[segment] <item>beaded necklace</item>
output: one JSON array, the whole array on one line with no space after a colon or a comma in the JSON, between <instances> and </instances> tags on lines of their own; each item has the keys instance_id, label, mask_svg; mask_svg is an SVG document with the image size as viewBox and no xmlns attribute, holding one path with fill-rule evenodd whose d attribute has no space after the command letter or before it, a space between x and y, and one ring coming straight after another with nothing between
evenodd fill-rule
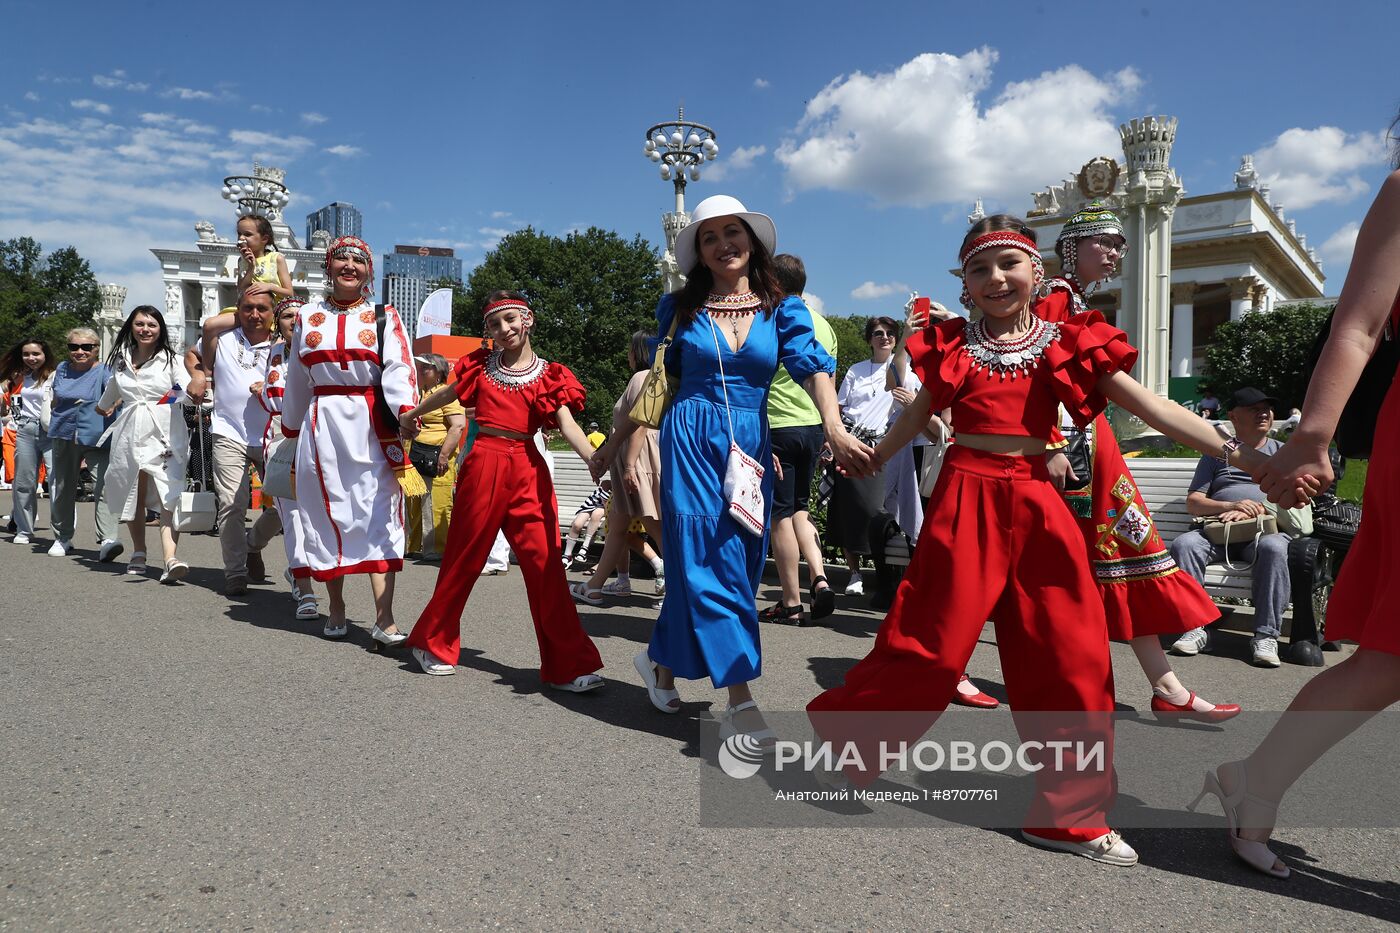
<instances>
[{"instance_id":1,"label":"beaded necklace","mask_svg":"<svg viewBox=\"0 0 1400 933\"><path fill-rule=\"evenodd\" d=\"M235 329L233 333L236 345L236 362L244 371L262 371L265 367L265 360L260 358L260 354L265 351L270 351L270 343L266 344L263 350L256 349L245 336L241 329Z\"/></svg>"},{"instance_id":2,"label":"beaded necklace","mask_svg":"<svg viewBox=\"0 0 1400 933\"><path fill-rule=\"evenodd\" d=\"M728 319L731 330L737 342L740 322L745 318L754 315L762 306L762 300L752 291L727 295L709 294L704 307L708 314L713 318Z\"/></svg>"},{"instance_id":3,"label":"beaded necklace","mask_svg":"<svg viewBox=\"0 0 1400 933\"><path fill-rule=\"evenodd\" d=\"M982 320L969 323L965 329L965 352L972 358L974 371L986 370L989 378L995 373L1003 380L1010 376L1013 380L1019 375L1027 375L1036 368L1046 348L1060 337L1059 326L1034 317L1031 326L1023 336L1009 340L1000 340L989 336Z\"/></svg>"},{"instance_id":4,"label":"beaded necklace","mask_svg":"<svg viewBox=\"0 0 1400 933\"><path fill-rule=\"evenodd\" d=\"M546 361L535 353L532 362L522 367L514 368L507 367L501 363L502 350L495 350L488 354L484 367L484 374L492 383L504 390L519 391L541 378L547 365Z\"/></svg>"},{"instance_id":5,"label":"beaded necklace","mask_svg":"<svg viewBox=\"0 0 1400 933\"><path fill-rule=\"evenodd\" d=\"M333 296L328 296L327 300L331 307L332 312L339 315L345 315L350 313L362 305L367 303L363 296L357 296L348 304L343 303Z\"/></svg>"}]
</instances>

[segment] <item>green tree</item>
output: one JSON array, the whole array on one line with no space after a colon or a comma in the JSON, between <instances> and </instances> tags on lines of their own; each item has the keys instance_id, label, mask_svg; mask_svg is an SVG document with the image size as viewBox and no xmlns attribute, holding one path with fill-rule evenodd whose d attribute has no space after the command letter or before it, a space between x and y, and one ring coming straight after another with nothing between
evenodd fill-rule
<instances>
[{"instance_id":1,"label":"green tree","mask_svg":"<svg viewBox=\"0 0 1400 933\"><path fill-rule=\"evenodd\" d=\"M864 338L864 329L868 320L867 316L860 315L850 316L832 316L825 317L836 335L838 345L835 381L838 388L850 365L870 358L870 347Z\"/></svg>"},{"instance_id":2,"label":"green tree","mask_svg":"<svg viewBox=\"0 0 1400 933\"><path fill-rule=\"evenodd\" d=\"M532 342L542 357L568 366L587 389L588 399L583 420L610 424L612 407L632 375L626 361L631 334L638 329L655 331L654 311L662 289L656 250L638 235L629 241L612 232L594 228L559 238L527 228L506 236L469 275L465 293L454 298L454 330L464 334L481 334L479 309L486 296L499 288L521 291L536 310L536 324Z\"/></svg>"},{"instance_id":3,"label":"green tree","mask_svg":"<svg viewBox=\"0 0 1400 933\"><path fill-rule=\"evenodd\" d=\"M1307 387L1306 358L1331 308L1305 303L1291 306L1269 313L1250 313L1238 320L1224 323L1217 328L1207 349L1201 381L1212 388L1218 397L1225 399L1239 387L1253 386L1277 396L1281 409L1302 406Z\"/></svg>"},{"instance_id":4,"label":"green tree","mask_svg":"<svg viewBox=\"0 0 1400 933\"><path fill-rule=\"evenodd\" d=\"M37 336L47 341L58 356L62 357L66 332L73 327L91 322L101 307L101 293L89 265L73 247L63 247L44 257L42 246L32 238L21 237L0 242L0 353L6 352L22 339Z\"/></svg>"}]
</instances>

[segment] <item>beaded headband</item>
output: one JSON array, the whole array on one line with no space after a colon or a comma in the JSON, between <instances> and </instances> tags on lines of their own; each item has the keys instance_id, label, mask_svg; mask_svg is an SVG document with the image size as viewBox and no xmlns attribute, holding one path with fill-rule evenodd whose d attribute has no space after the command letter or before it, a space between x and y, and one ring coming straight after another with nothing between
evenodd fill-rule
<instances>
[{"instance_id":1,"label":"beaded headband","mask_svg":"<svg viewBox=\"0 0 1400 933\"><path fill-rule=\"evenodd\" d=\"M363 298L367 299L372 293L372 285L374 278L374 267L372 253L370 246L360 238L352 236L342 236L333 241L327 248L325 259L327 270L331 259L346 256L359 256L367 263L367 275L365 283L361 290ZM326 288L330 290L332 285L328 278Z\"/></svg>"},{"instance_id":2,"label":"beaded headband","mask_svg":"<svg viewBox=\"0 0 1400 933\"><path fill-rule=\"evenodd\" d=\"M293 307L299 307L305 304L305 300L295 296L287 296L278 301L273 310L273 315L274 319L280 316L283 311Z\"/></svg>"},{"instance_id":3,"label":"beaded headband","mask_svg":"<svg viewBox=\"0 0 1400 933\"><path fill-rule=\"evenodd\" d=\"M532 316L533 312L529 305L519 299L507 298L490 303L483 308L483 321L495 312L510 309L515 309L526 315Z\"/></svg>"},{"instance_id":4,"label":"beaded headband","mask_svg":"<svg viewBox=\"0 0 1400 933\"><path fill-rule=\"evenodd\" d=\"M1034 270L1034 287L1039 290L1044 277L1044 267L1042 257L1035 243L1027 237L1017 232L1009 230L988 232L976 238L963 249L960 255L960 264L965 273L968 264L974 256L988 249L1010 247L1020 249L1029 256ZM976 309L965 283L960 296L960 303L970 311Z\"/></svg>"}]
</instances>

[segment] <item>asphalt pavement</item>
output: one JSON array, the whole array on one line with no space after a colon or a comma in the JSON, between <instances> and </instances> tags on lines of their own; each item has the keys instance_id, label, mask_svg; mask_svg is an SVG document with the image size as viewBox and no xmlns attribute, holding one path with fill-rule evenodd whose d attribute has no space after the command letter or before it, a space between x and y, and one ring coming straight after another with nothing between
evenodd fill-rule
<instances>
[{"instance_id":1,"label":"asphalt pavement","mask_svg":"<svg viewBox=\"0 0 1400 933\"><path fill-rule=\"evenodd\" d=\"M606 689L584 696L541 690L535 641L519 570L479 580L464 617L462 666L452 678L421 675L406 653L371 653L368 581L349 582L351 636L341 643L322 640L319 624L294 620L279 540L265 553L273 581L236 600L221 596L217 539L187 535L180 553L194 568L182 586L123 576L124 563L97 564L84 504L79 549L67 558L49 558L46 515L31 547L0 541L0 738L0 926L9 929L893 929L1354 930L1388 927L1400 919L1400 830L1281 830L1276 846L1295 868L1292 880L1278 881L1250 872L1230 855L1219 814L1198 828L1125 831L1143 863L1128 870L1030 848L1012 830L946 825L905 828L721 829L701 826L699 733L725 701L708 683L682 683L683 715L668 717L651 710L630 659L647 641L655 614L648 596L581 613L605 660ZM765 673L754 692L767 710L798 710L868 650L881 615L844 596L826 628L764 627ZM1219 653L1178 662L1183 678L1205 696L1280 710L1314 671L1293 666L1263 672L1246 665L1243 639L1224 639ZM412 562L398 579L397 617L408 628L429 598L438 566ZM1129 649L1113 646L1121 705L1145 710L1148 691ZM969 669L991 692L1004 696L992 629L986 629ZM777 596L768 580L760 603Z\"/></svg>"}]
</instances>

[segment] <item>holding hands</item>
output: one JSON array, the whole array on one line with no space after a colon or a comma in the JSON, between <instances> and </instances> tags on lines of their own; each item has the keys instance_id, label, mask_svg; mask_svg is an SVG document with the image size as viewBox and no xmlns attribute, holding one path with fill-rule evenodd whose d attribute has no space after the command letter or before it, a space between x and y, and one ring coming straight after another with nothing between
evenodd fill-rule
<instances>
[{"instance_id":1,"label":"holding hands","mask_svg":"<svg viewBox=\"0 0 1400 933\"><path fill-rule=\"evenodd\" d=\"M1312 498L1331 485L1335 476L1328 453L1328 445L1308 441L1296 433L1270 458L1260 458L1258 463L1243 464L1271 501L1286 509L1309 503Z\"/></svg>"}]
</instances>

